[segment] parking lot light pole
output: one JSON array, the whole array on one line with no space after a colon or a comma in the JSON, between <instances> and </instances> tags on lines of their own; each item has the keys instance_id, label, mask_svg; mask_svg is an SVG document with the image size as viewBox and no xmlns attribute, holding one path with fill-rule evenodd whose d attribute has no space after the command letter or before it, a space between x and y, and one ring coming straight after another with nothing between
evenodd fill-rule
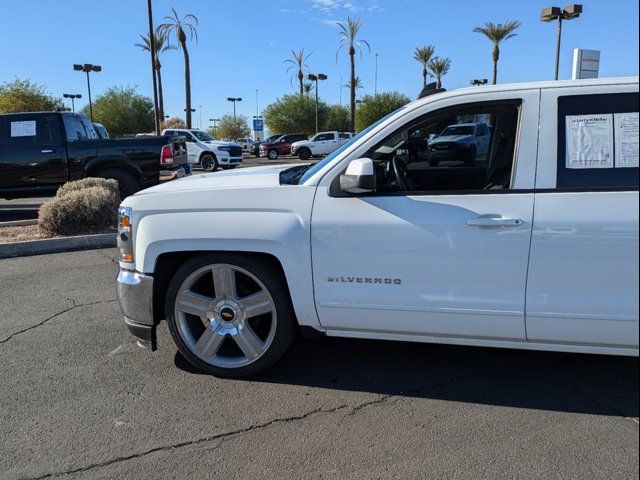
<instances>
[{"instance_id":1,"label":"parking lot light pole","mask_svg":"<svg viewBox=\"0 0 640 480\"><path fill-rule=\"evenodd\" d=\"M541 11L540 20L548 23L557 20L557 39L555 59L555 72L554 79L558 81L559 67L559 62L561 41L562 29L562 24L563 20L571 20L579 17L583 10L582 5L577 4L573 4L564 8L554 7L549 7L545 8Z\"/></svg>"},{"instance_id":2,"label":"parking lot light pole","mask_svg":"<svg viewBox=\"0 0 640 480\"><path fill-rule=\"evenodd\" d=\"M480 86L485 85L488 83L488 79L484 78L485 79L474 79L470 80L470 84L476 86Z\"/></svg>"},{"instance_id":3,"label":"parking lot light pole","mask_svg":"<svg viewBox=\"0 0 640 480\"><path fill-rule=\"evenodd\" d=\"M72 112L75 113L75 109L74 100L82 98L82 95L80 94L66 94L66 93L62 95L64 96L62 97L71 99L72 107Z\"/></svg>"},{"instance_id":4,"label":"parking lot light pole","mask_svg":"<svg viewBox=\"0 0 640 480\"><path fill-rule=\"evenodd\" d=\"M234 120L236 117L236 102L241 102L243 98L239 97L228 97L227 100L233 103L233 112Z\"/></svg>"},{"instance_id":5,"label":"parking lot light pole","mask_svg":"<svg viewBox=\"0 0 640 480\"><path fill-rule=\"evenodd\" d=\"M102 69L102 67L98 65L86 64L74 64L73 67L74 71L81 71L86 73L87 80L88 96L90 112L90 118L93 123L92 108L92 104L90 84L90 79L89 72L100 72Z\"/></svg>"},{"instance_id":6,"label":"parking lot light pole","mask_svg":"<svg viewBox=\"0 0 640 480\"><path fill-rule=\"evenodd\" d=\"M327 80L327 75L323 74L311 74L311 73L307 75L308 80L315 82L315 130L317 135L319 129L319 125L318 104L318 80Z\"/></svg>"}]
</instances>

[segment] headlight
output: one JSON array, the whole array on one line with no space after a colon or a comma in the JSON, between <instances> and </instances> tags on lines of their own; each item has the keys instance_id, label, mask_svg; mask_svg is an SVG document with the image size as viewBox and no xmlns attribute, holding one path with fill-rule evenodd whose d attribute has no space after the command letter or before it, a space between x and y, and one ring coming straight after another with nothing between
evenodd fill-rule
<instances>
[{"instance_id":1,"label":"headlight","mask_svg":"<svg viewBox=\"0 0 640 480\"><path fill-rule=\"evenodd\" d=\"M218 145L217 150L222 151L228 151L226 152L230 151L231 147L227 146L219 146Z\"/></svg>"},{"instance_id":2,"label":"headlight","mask_svg":"<svg viewBox=\"0 0 640 480\"><path fill-rule=\"evenodd\" d=\"M129 207L119 207L118 212L118 229L117 244L120 254L120 261L127 263L133 263L133 251L132 224L133 220L132 209Z\"/></svg>"}]
</instances>

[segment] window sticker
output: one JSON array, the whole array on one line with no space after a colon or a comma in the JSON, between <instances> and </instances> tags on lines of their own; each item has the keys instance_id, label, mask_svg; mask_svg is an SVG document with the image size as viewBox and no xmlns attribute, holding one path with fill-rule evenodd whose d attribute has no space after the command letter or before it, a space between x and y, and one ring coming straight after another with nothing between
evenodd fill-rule
<instances>
[{"instance_id":1,"label":"window sticker","mask_svg":"<svg viewBox=\"0 0 640 480\"><path fill-rule=\"evenodd\" d=\"M633 112L631 113L618 113L614 115L615 135L615 168L639 168L639 112Z\"/></svg>"},{"instance_id":2,"label":"window sticker","mask_svg":"<svg viewBox=\"0 0 640 480\"><path fill-rule=\"evenodd\" d=\"M595 114L593 115L578 115L566 117L567 148L566 161L566 168L571 169L604 168L613 168L614 164L613 150L614 146L613 125L613 114Z\"/></svg>"},{"instance_id":3,"label":"window sticker","mask_svg":"<svg viewBox=\"0 0 640 480\"><path fill-rule=\"evenodd\" d=\"M12 137L36 136L36 120L31 121L27 121L11 122L10 131L11 138Z\"/></svg>"}]
</instances>

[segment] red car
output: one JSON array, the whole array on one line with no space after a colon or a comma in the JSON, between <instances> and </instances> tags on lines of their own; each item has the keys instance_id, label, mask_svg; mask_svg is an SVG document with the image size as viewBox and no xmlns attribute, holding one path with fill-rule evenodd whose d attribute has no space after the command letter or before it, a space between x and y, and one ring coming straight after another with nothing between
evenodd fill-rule
<instances>
[{"instance_id":1,"label":"red car","mask_svg":"<svg viewBox=\"0 0 640 480\"><path fill-rule=\"evenodd\" d=\"M307 135L303 134L286 134L271 142L267 142L260 144L259 151L259 157L267 157L272 160L277 159L279 155L287 155L291 153L291 145L295 142L308 139Z\"/></svg>"}]
</instances>

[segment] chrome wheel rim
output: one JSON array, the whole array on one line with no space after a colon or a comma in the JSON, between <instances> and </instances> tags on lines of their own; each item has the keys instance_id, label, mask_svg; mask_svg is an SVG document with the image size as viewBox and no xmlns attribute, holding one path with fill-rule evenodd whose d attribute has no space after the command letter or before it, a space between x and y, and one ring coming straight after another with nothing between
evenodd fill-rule
<instances>
[{"instance_id":1,"label":"chrome wheel rim","mask_svg":"<svg viewBox=\"0 0 640 480\"><path fill-rule=\"evenodd\" d=\"M264 284L253 274L237 266L228 264L214 264L199 268L187 277L179 288L174 307L174 316L179 334L190 351L201 360L213 366L224 368L235 368L248 365L256 361L267 351L273 340L276 329L276 311L274 301Z\"/></svg>"},{"instance_id":2,"label":"chrome wheel rim","mask_svg":"<svg viewBox=\"0 0 640 480\"><path fill-rule=\"evenodd\" d=\"M271 151L270 153L269 151L268 157L271 159L276 159L277 157L277 153L275 151Z\"/></svg>"}]
</instances>

